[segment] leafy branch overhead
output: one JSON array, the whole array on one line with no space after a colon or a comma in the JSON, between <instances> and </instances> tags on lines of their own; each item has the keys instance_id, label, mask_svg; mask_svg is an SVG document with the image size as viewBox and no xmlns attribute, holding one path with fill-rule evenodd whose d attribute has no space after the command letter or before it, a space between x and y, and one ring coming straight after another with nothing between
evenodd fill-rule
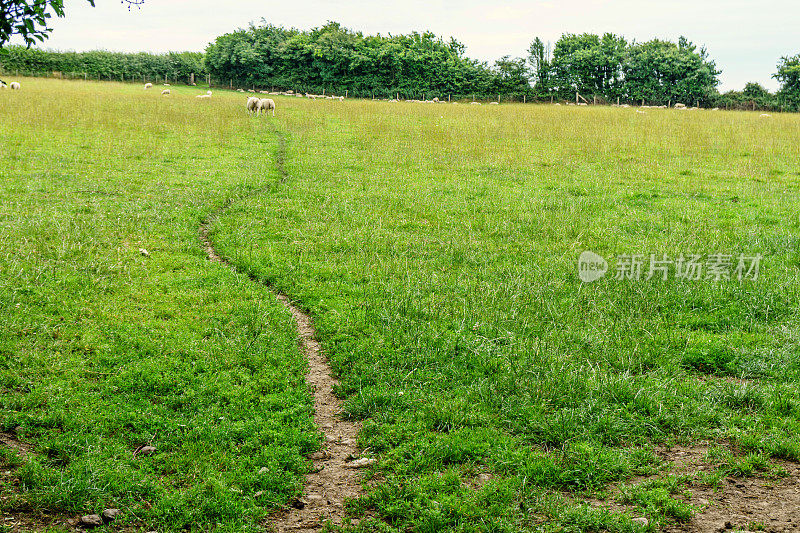
<instances>
[{"instance_id":1,"label":"leafy branch overhead","mask_svg":"<svg viewBox=\"0 0 800 533\"><path fill-rule=\"evenodd\" d=\"M38 42L43 42L52 31L50 20L55 16L63 19L65 13L63 0L0 0L0 47L4 46L14 35L20 36L28 47ZM129 10L132 5L140 6L145 0L122 0L122 4L127 2ZM94 7L96 0L86 0Z\"/></svg>"}]
</instances>

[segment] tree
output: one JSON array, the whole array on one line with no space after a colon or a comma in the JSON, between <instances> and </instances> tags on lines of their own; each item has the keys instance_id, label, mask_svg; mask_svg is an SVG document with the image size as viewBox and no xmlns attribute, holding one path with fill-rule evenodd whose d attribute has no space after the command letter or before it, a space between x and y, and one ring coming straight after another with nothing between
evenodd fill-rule
<instances>
[{"instance_id":1,"label":"tree","mask_svg":"<svg viewBox=\"0 0 800 533\"><path fill-rule=\"evenodd\" d=\"M493 70L495 77L495 84L493 92L509 95L521 95L530 93L529 73L524 59L520 58L511 59L509 56L505 56L495 62Z\"/></svg>"},{"instance_id":2,"label":"tree","mask_svg":"<svg viewBox=\"0 0 800 533\"><path fill-rule=\"evenodd\" d=\"M623 69L627 97L636 101L643 100L647 102L665 104L671 101L691 104L698 101L707 103L716 93L719 72L713 61L709 60L705 48L698 48L682 36L677 43L656 39L643 43L636 43L630 46Z\"/></svg>"},{"instance_id":3,"label":"tree","mask_svg":"<svg viewBox=\"0 0 800 533\"><path fill-rule=\"evenodd\" d=\"M792 110L796 110L800 109L800 54L793 57L782 57L777 66L778 72L772 76L782 84L778 94Z\"/></svg>"},{"instance_id":4,"label":"tree","mask_svg":"<svg viewBox=\"0 0 800 533\"><path fill-rule=\"evenodd\" d=\"M557 41L553 52L552 67L552 82L563 98L574 96L575 91L587 95L598 95L609 99L621 96L622 80L622 66L626 56L627 44L623 37L608 33L602 36L586 33L581 35L565 34Z\"/></svg>"},{"instance_id":5,"label":"tree","mask_svg":"<svg viewBox=\"0 0 800 533\"><path fill-rule=\"evenodd\" d=\"M537 96L545 96L549 94L552 87L551 73L552 67L552 58L549 42L546 46L543 41L537 36L529 47L529 53L528 60L531 65L533 75L534 87L534 91Z\"/></svg>"},{"instance_id":6,"label":"tree","mask_svg":"<svg viewBox=\"0 0 800 533\"><path fill-rule=\"evenodd\" d=\"M15 35L21 36L27 46L35 45L36 41L43 42L53 30L49 26L49 20L54 15L60 18L64 18L64 0L0 0L0 49ZM129 10L132 5L142 5L145 0L124 0L128 5ZM86 0L94 7L96 0Z\"/></svg>"}]
</instances>

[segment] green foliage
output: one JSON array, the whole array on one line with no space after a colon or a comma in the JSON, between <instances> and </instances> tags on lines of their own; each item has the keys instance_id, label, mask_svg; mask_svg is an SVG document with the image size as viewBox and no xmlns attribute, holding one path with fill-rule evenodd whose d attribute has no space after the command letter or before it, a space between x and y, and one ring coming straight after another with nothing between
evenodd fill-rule
<instances>
[{"instance_id":1,"label":"green foliage","mask_svg":"<svg viewBox=\"0 0 800 533\"><path fill-rule=\"evenodd\" d=\"M800 109L800 54L792 57L782 57L778 65L778 71L773 77L777 79L781 84L780 95L786 102L790 109L795 110Z\"/></svg>"},{"instance_id":2,"label":"green foliage","mask_svg":"<svg viewBox=\"0 0 800 533\"><path fill-rule=\"evenodd\" d=\"M0 2L0 49L14 35L20 36L25 42L29 46L39 41L44 41L52 30L48 25L49 20L54 15L58 17L64 17L64 0L9 0ZM90 4L94 6L94 0L88 0Z\"/></svg>"},{"instance_id":3,"label":"green foliage","mask_svg":"<svg viewBox=\"0 0 800 533\"><path fill-rule=\"evenodd\" d=\"M699 50L682 36L677 44L656 39L645 43L632 45L623 71L625 78L629 97L636 101L642 100L646 102L663 104L681 102L692 106L696 101L705 105L715 93L719 74L714 62L709 60L704 47Z\"/></svg>"},{"instance_id":4,"label":"green foliage","mask_svg":"<svg viewBox=\"0 0 800 533\"><path fill-rule=\"evenodd\" d=\"M525 92L527 88L526 70L522 60L501 59L494 68L464 57L464 46L455 40L445 41L429 32L394 36L368 36L349 30L334 22L330 22L322 27L303 32L270 25L254 26L218 37L206 50L206 63L212 76L226 83L229 79L236 85L272 86L304 92L348 92L354 95L392 97L399 93L403 98L459 97L475 95L484 97L501 92L505 94Z\"/></svg>"},{"instance_id":5,"label":"green foliage","mask_svg":"<svg viewBox=\"0 0 800 533\"><path fill-rule=\"evenodd\" d=\"M579 35L565 34L557 41L553 53L552 65L555 88L562 98L574 98L575 91L587 95L599 95L609 99L623 96L621 80L622 76L622 66L626 51L627 44L624 38L608 33L602 37L592 34L583 34Z\"/></svg>"},{"instance_id":6,"label":"green foliage","mask_svg":"<svg viewBox=\"0 0 800 533\"><path fill-rule=\"evenodd\" d=\"M64 0L5 0L0 3L0 50L15 35L20 36L28 47L38 42L43 42L52 30L49 26L50 19L54 16L59 17L65 17ZM143 4L145 0L122 0L130 6ZM94 7L96 0L86 0Z\"/></svg>"},{"instance_id":7,"label":"green foliage","mask_svg":"<svg viewBox=\"0 0 800 533\"><path fill-rule=\"evenodd\" d=\"M84 52L59 52L19 46L11 46L6 49L7 53L0 55L0 67L6 71L17 71L24 73L58 72L64 75L85 75L93 79L133 80L150 79L188 80L190 74L205 75L203 54L199 52L171 52L163 54L137 53L123 53L100 50Z\"/></svg>"},{"instance_id":8,"label":"green foliage","mask_svg":"<svg viewBox=\"0 0 800 533\"><path fill-rule=\"evenodd\" d=\"M762 109L763 110L774 110L782 108L779 95L773 94L759 84L754 82L748 82L742 91L730 91L712 98L712 106L729 109L748 110Z\"/></svg>"},{"instance_id":9,"label":"green foliage","mask_svg":"<svg viewBox=\"0 0 800 533\"><path fill-rule=\"evenodd\" d=\"M585 96L596 96L609 101L616 100L665 104L669 102L707 102L716 92L718 74L714 62L709 60L705 49L700 49L682 37L677 44L656 39L643 43L628 43L623 37L608 33L601 36L586 33L579 35L565 34L556 42L551 59L541 39L536 38L531 45L528 59L533 67L537 94L542 95L552 91L562 98L573 99L576 91Z\"/></svg>"}]
</instances>

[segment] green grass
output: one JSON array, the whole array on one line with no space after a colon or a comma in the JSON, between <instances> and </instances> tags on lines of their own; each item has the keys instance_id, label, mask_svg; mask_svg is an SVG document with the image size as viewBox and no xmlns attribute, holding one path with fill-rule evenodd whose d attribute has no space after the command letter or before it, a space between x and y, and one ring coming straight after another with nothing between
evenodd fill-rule
<instances>
[{"instance_id":1,"label":"green grass","mask_svg":"<svg viewBox=\"0 0 800 533\"><path fill-rule=\"evenodd\" d=\"M275 182L275 137L266 123L248 120L229 100L200 101L178 89L170 100L130 85L23 80L23 92L0 94L0 399L0 425L35 445L36 455L17 470L18 484L4 511L31 507L61 514L96 512L108 506L123 508L125 522L158 530L199 529L241 530L256 523L298 489L307 466L303 454L315 449L319 441L312 420L312 402L303 379L306 362L298 347L292 318L266 289L207 260L199 244L199 221L227 199ZM150 442L158 448L154 456L133 458L135 449Z\"/></svg>"},{"instance_id":2,"label":"green grass","mask_svg":"<svg viewBox=\"0 0 800 533\"><path fill-rule=\"evenodd\" d=\"M290 318L260 287L206 262L196 240L199 220L231 196L241 197L213 229L218 248L240 268L274 285L310 310L339 381L348 417L364 421L359 443L379 456L374 483L349 507L363 531L637 531L630 515L589 508L576 496L656 470L655 443L702 440L734 444L754 458L728 462L734 475L763 470L762 458L800 459L800 320L798 316L800 260L800 116L696 112L517 105L483 106L334 102L279 98L275 126L286 135L288 182L264 194L246 194L275 181L275 137L270 125L243 115L243 95L218 91L209 102L192 98L196 90L174 88L171 100L124 85L29 80L24 85L25 107L14 106L8 93L0 95L1 180L0 249L3 344L2 388L3 422L37 445L37 458L18 469L22 498L38 508L74 511L120 501L144 522L166 528L245 528L293 493L306 467L301 456L318 444ZM587 286L577 278L577 257L587 249L609 258L622 254L739 253L764 255L758 281L619 281L610 276ZM630 503L659 525L685 519L694 510L672 498L669 485L656 483L628 494ZM155 436L160 451L152 458L131 458L133 449ZM492 475L483 486L474 482L480 472ZM56 109L45 98L62 91ZM269 466L269 480L256 475L262 465Z\"/></svg>"}]
</instances>

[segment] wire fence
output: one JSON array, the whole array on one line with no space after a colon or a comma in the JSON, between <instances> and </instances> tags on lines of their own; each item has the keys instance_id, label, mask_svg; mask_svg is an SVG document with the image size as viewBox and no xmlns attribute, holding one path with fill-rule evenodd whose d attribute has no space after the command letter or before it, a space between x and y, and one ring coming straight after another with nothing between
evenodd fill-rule
<instances>
[{"instance_id":1,"label":"wire fence","mask_svg":"<svg viewBox=\"0 0 800 533\"><path fill-rule=\"evenodd\" d=\"M180 75L176 73L163 75L159 73L115 74L100 75L84 72L69 72L38 70L11 70L0 67L0 75L5 77L20 76L73 80L112 81L127 83L143 83L207 86L211 88L237 90L248 92L310 95L316 97L340 97L379 100L478 102L549 104L588 106L595 105L628 107L665 108L679 106L747 111L761 111L782 112L790 109L781 101L770 103L744 99L733 100L725 95L718 95L693 102L653 101L645 99L609 98L603 95L577 95L567 98L564 94L540 95L523 93L505 94L467 93L448 93L433 91L415 91L399 89L376 89L370 88L354 89L314 84L296 84L290 83L272 84L254 83L250 80L216 78L209 75L198 74Z\"/></svg>"}]
</instances>

